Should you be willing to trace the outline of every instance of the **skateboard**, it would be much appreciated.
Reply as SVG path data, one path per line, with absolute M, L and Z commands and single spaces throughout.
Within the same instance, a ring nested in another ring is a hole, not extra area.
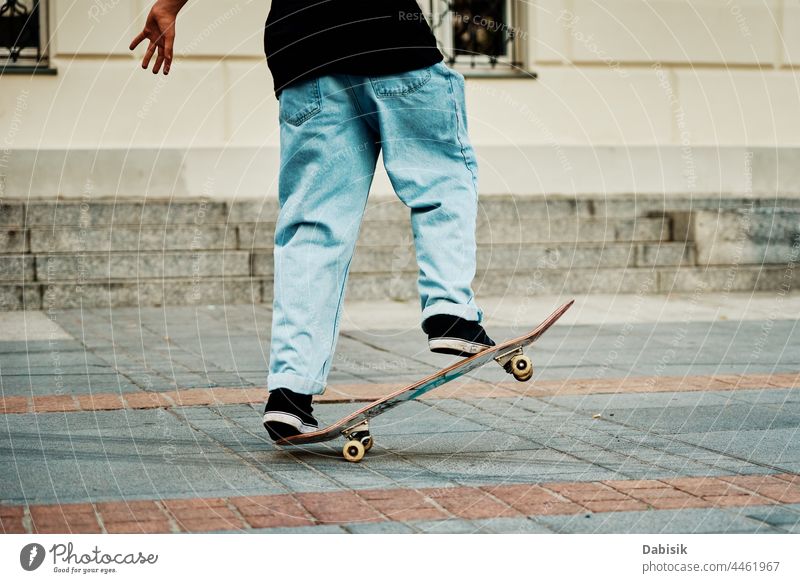
M 371 448 L 374 442 L 369 430 L 369 420 L 393 408 L 403 402 L 413 400 L 442 385 L 458 378 L 478 368 L 491 361 L 495 361 L 517 380 L 523 382 L 529 380 L 533 374 L 533 366 L 530 358 L 523 354 L 523 348 L 533 343 L 545 333 L 573 304 L 573 299 L 557 309 L 532 331 L 520 337 L 505 341 L 461 360 L 423 379 L 389 394 L 367 405 L 327 427 L 316 431 L 292 436 L 277 441 L 276 445 L 295 446 L 329 441 L 342 436 L 346 439 L 342 452 L 345 459 L 352 462 L 359 462 Z

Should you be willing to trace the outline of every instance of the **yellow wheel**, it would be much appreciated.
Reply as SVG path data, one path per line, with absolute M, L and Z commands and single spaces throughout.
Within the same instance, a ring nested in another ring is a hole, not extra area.
M 361 444 L 364 446 L 365 452 L 367 452 L 372 448 L 373 444 L 373 439 L 370 435 L 366 435 L 360 439 Z
M 348 440 L 343 447 L 343 455 L 345 459 L 351 462 L 359 462 L 364 456 L 366 452 L 365 446 L 358 440 Z
M 511 372 L 516 380 L 523 382 L 531 379 L 533 374 L 533 366 L 530 358 L 524 355 L 513 356 L 511 360 Z

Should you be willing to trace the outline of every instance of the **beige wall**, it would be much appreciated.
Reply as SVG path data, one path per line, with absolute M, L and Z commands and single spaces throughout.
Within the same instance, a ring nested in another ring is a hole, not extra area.
M 525 177 L 506 167 L 507 152 L 545 147 L 552 155 L 601 148 L 640 154 L 688 146 L 738 149 L 742 147 L 791 148 L 800 145 L 800 0 L 539 0 L 529 2 L 526 30 L 521 31 L 527 41 L 529 66 L 540 78 L 467 80 L 471 133 L 485 169 L 490 191 L 513 189 L 509 184 L 522 184 Z M 57 76 L 0 76 L 0 138 L 5 137 L 5 150 L 90 150 L 242 148 L 269 159 L 261 168 L 276 168 L 277 105 L 262 50 L 263 28 L 269 0 L 191 0 L 178 21 L 177 60 L 168 78 L 141 71 L 136 62 L 143 49 L 132 56 L 126 47 L 141 26 L 150 2 L 143 0 L 51 0 L 52 63 L 58 70 Z M 267 192 L 272 176 L 261 189 L 254 183 L 247 188 Z M 569 192 L 568 181 L 558 190 Z

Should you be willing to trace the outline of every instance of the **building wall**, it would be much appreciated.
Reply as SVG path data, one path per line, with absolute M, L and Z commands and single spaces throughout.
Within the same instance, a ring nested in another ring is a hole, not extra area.
M 528 2 L 524 36 L 529 67 L 539 78 L 470 78 L 467 83 L 470 131 L 481 161 L 481 187 L 484 193 L 637 192 L 745 194 L 754 191 L 800 194 L 797 154 L 800 138 L 800 0 L 540 0 Z M 263 54 L 263 27 L 269 0 L 191 1 L 179 16 L 176 49 L 178 57 L 169 77 L 156 76 L 137 67 L 145 46 L 131 54 L 127 45 L 143 24 L 150 0 L 51 0 L 51 62 L 58 72 L 55 76 L 0 75 L 0 118 L 2 196 L 14 198 L 65 196 L 208 196 L 214 198 L 274 196 L 278 160 L 277 104 Z M 380 175 L 374 190 L 389 191 L 385 177 Z

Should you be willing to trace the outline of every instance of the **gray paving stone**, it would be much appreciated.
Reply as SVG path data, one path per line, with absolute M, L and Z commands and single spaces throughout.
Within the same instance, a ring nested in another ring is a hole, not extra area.
M 76 502 L 90 500 L 129 498 L 169 498 L 193 496 L 213 496 L 281 492 L 285 489 L 265 474 L 230 453 L 163 410 L 127 411 L 93 413 L 47 414 L 6 416 L 0 435 L 0 463 L 3 467 L 0 473 L 0 496 L 5 503 L 21 503 Z
M 747 517 L 781 529 L 788 530 L 800 527 L 800 504 L 785 504 L 785 505 L 765 507 L 759 507 L 753 510 L 748 510 L 744 512 Z
M 293 534 L 347 534 L 347 532 L 342 526 L 336 525 L 313 525 L 315 526 L 295 527 L 287 527 L 260 529 L 251 529 L 246 531 L 247 533 L 258 534 L 274 534 L 278 535 Z
M 695 444 L 711 450 L 750 461 L 759 461 L 774 467 L 778 466 L 787 470 L 791 467 L 795 467 L 800 461 L 800 432 L 795 428 L 767 430 L 751 430 L 744 428 L 737 431 L 722 431 L 711 433 L 688 433 L 682 434 L 681 439 L 686 442 Z
M 428 521 L 415 521 L 407 523 L 418 532 L 433 534 L 474 534 L 479 532 L 483 532 L 483 527 L 467 520 L 453 519 L 448 520 Z
M 345 530 L 354 534 L 408 534 L 416 532 L 412 528 L 400 522 L 395 522 L 383 522 L 361 523 L 349 524 L 341 525 Z
M 482 529 L 482 531 L 503 534 L 552 534 L 553 531 L 549 529 L 544 525 L 533 521 L 527 518 L 494 518 L 492 519 L 482 519 L 472 520 L 471 522 Z
M 27 358 L 29 354 L 38 353 L 51 353 L 56 352 L 61 354 L 74 353 L 83 353 L 85 349 L 83 344 L 76 340 L 30 340 L 26 341 L 0 341 L 0 356 L 3 360 L 1 362 L 7 362 L 6 359 L 16 356 L 22 358 Z
M 766 389 L 744 390 L 737 390 L 731 397 L 731 401 L 747 403 L 764 407 L 769 407 L 782 408 L 785 406 L 796 407 L 800 401 L 800 388 L 795 388 L 791 389 Z
M 703 391 L 692 392 L 668 392 L 647 394 L 645 398 L 641 393 L 623 394 L 566 395 L 551 397 L 541 397 L 542 401 L 567 408 L 596 413 L 607 414 L 614 413 L 615 421 L 620 421 L 619 412 L 627 413 L 632 409 L 637 411 L 645 405 L 649 408 L 666 407 L 676 407 L 691 408 L 699 406 L 725 406 L 731 403 L 734 391 L 721 391 L 717 392 Z M 620 379 L 621 384 L 626 381 Z
M 796 428 L 800 423 L 800 410 L 792 411 L 787 404 L 787 410 L 779 410 L 772 408 L 765 408 L 749 404 L 729 404 L 718 405 L 698 405 L 694 407 L 670 406 L 668 416 L 664 407 L 642 407 L 635 409 L 619 410 L 614 417 L 615 422 L 639 428 L 644 431 L 667 434 L 696 433 L 701 429 L 709 433 L 713 432 L 746 429 L 755 429 L 774 430 L 786 428 Z
M 685 534 L 718 533 L 754 533 L 781 532 L 772 527 L 724 509 L 706 508 L 687 510 L 656 510 L 625 512 L 593 513 L 563 516 L 537 516 L 532 519 L 558 533 L 579 533 L 586 534 L 619 533 Z

